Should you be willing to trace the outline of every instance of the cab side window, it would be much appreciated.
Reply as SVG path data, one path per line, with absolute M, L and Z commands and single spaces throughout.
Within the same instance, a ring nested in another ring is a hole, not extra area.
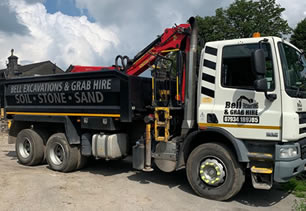
M 222 64 L 221 83 L 223 87 L 233 88 L 254 90 L 254 80 L 256 80 L 256 75 L 252 68 L 252 64 L 251 57 L 252 52 L 259 48 L 259 44 L 258 43 L 254 44 L 249 44 L 229 46 L 225 46 L 223 49 L 222 60 Z M 263 50 L 264 49 L 266 61 L 266 78 L 268 82 L 268 86 L 269 90 L 273 90 L 275 88 L 274 79 L 272 58 L 270 45 L 266 43 L 262 45 Z

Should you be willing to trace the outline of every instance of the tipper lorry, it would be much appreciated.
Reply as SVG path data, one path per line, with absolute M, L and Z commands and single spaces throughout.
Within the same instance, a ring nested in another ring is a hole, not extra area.
M 108 160 L 121 159 L 131 155 L 133 168 L 148 172 L 157 168 L 165 172 L 171 172 L 185 168 L 188 180 L 193 190 L 200 196 L 217 200 L 227 200 L 239 192 L 248 175 L 255 189 L 270 189 L 275 182 L 286 182 L 292 177 L 304 171 L 306 162 L 306 62 L 302 51 L 283 39 L 275 37 L 258 37 L 208 42 L 199 47 L 198 29 L 194 18 L 190 18 L 188 22 L 168 29 L 148 46 L 131 59 L 126 56 L 118 56 L 113 67 L 103 67 L 98 71 L 81 71 L 47 76 L 27 77 L 2 80 L 1 85 L 3 106 L 6 118 L 12 121 L 9 133 L 9 141 L 15 144 L 18 161 L 24 165 L 32 166 L 47 162 L 51 170 L 69 172 L 82 168 L 88 157 Z M 152 78 L 139 77 L 146 70 L 151 72 Z

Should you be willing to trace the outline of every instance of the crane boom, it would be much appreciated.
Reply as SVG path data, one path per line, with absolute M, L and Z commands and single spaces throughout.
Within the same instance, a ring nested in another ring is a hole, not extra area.
M 101 70 L 112 70 L 116 69 L 125 71 L 126 74 L 135 76 L 139 75 L 145 71 L 152 65 L 153 65 L 158 55 L 165 56 L 170 52 L 179 50 L 187 52 L 189 49 L 190 29 L 190 23 L 175 25 L 174 27 L 165 29 L 163 34 L 161 35 L 140 52 L 131 60 L 126 56 L 117 56 L 115 65 L 110 67 L 78 66 L 72 66 L 70 72 L 85 72 Z M 118 59 L 121 59 L 121 66 L 118 65 Z
M 165 55 L 172 51 L 181 50 L 185 51 L 187 42 L 186 37 L 187 39 L 190 29 L 190 24 L 179 24 L 181 25 L 170 28 L 165 29 L 164 33 L 151 44 L 141 52 L 140 51 L 140 55 L 136 55 L 133 60 L 133 64 L 125 71 L 129 75 L 139 75 L 149 68 L 147 67 L 152 66 L 158 55 Z

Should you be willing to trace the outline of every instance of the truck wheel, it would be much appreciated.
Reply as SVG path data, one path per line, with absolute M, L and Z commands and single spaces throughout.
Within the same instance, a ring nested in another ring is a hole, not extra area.
M 49 136 L 48 135 L 48 131 L 41 129 L 35 129 L 35 131 L 39 134 L 43 141 L 43 148 L 44 156 L 41 162 L 41 164 L 47 164 L 46 157 L 46 152 L 45 154 L 46 148 L 46 144 Z
M 31 129 L 23 129 L 18 133 L 15 147 L 18 160 L 21 164 L 29 166 L 33 166 L 39 164 L 43 161 L 44 157 L 44 146 L 43 141 L 40 135 L 35 131 Z
M 50 168 L 53 170 L 63 172 L 69 172 L 74 170 L 77 168 L 78 160 L 78 156 L 79 150 L 77 146 L 70 146 L 66 138 L 65 134 L 61 133 L 57 133 L 55 134 L 54 134 L 48 139 L 46 147 L 46 158 Z
M 216 143 L 208 143 L 197 146 L 191 153 L 187 161 L 186 171 L 188 180 L 193 190 L 199 195 L 206 198 L 217 200 L 226 200 L 232 197 L 239 192 L 244 182 L 245 178 L 242 168 L 229 148 L 222 144 Z
M 78 160 L 76 170 L 79 170 L 83 168 L 87 164 L 88 158 L 85 156 L 81 154 L 81 150 L 79 150 L 78 155 Z

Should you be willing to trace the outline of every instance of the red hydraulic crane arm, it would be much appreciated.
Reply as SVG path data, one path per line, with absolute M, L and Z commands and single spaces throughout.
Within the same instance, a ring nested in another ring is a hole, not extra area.
M 190 24 L 181 24 L 172 28 L 167 28 L 161 36 L 161 37 L 156 40 L 146 48 L 137 55 L 135 57 L 132 64 L 126 68 L 126 74 L 131 75 L 139 75 L 149 68 L 149 66 L 153 65 L 158 55 L 163 55 L 163 56 L 172 51 L 181 50 L 186 51 L 189 49 L 187 45 L 189 44 L 189 40 L 190 28 Z M 185 44 L 183 45 L 184 40 Z
M 127 73 L 125 74 L 137 76 L 145 71 L 152 65 L 153 65 L 159 54 L 160 55 L 164 56 L 172 51 L 181 50 L 186 52 L 189 51 L 189 47 L 190 35 L 191 27 L 189 23 L 181 24 L 172 28 L 165 29 L 164 33 L 136 55 L 132 61 L 126 56 L 118 55 L 115 61 L 116 65 L 109 67 L 101 66 L 97 67 L 91 66 L 71 66 L 69 72 L 85 72 L 102 70 L 123 70 Z M 122 66 L 117 65 L 119 57 L 121 60 Z

